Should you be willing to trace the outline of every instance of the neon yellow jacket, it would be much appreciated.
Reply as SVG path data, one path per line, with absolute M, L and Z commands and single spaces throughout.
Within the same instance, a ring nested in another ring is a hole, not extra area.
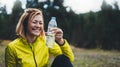
M 39 37 L 38 37 L 34 43 L 32 44 L 28 44 L 28 42 L 24 39 L 20 37 L 20 38 L 15 39 L 15 40 L 8 44 L 8 45 L 5 50 L 5 63 L 6 67 L 37 67 L 35 66 L 40 67 L 47 67 L 48 63 L 49 55 L 49 53 L 54 55 L 55 56 L 62 54 L 66 55 L 70 60 L 71 62 L 74 61 L 74 57 L 71 49 L 67 41 L 65 39 L 65 44 L 63 46 L 59 46 L 56 42 L 53 48 L 47 48 L 46 43 L 46 41 Z

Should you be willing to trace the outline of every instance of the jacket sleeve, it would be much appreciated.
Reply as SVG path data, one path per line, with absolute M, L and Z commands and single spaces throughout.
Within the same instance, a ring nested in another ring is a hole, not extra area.
M 53 48 L 50 48 L 50 53 L 54 55 L 55 56 L 59 56 L 57 55 L 63 54 L 67 56 L 70 60 L 72 63 L 74 61 L 74 57 L 71 47 L 70 47 L 68 42 L 67 41 L 66 39 L 65 42 L 63 46 L 59 46 L 58 44 L 55 44 Z
M 17 67 L 14 65 L 16 65 L 14 52 L 13 47 L 12 49 L 10 45 L 8 45 L 5 50 L 5 67 Z

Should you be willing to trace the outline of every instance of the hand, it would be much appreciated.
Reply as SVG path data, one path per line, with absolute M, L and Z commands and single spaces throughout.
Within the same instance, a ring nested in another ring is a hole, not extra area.
M 58 28 L 53 28 L 52 30 L 55 34 L 55 39 L 59 44 L 61 46 L 64 44 L 63 33 L 62 29 Z

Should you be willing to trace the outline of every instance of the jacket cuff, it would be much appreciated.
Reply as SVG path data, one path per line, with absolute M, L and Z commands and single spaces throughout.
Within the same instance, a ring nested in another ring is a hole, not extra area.
M 62 44 L 58 43 L 55 39 L 55 41 L 59 46 L 63 46 L 65 44 L 65 40 L 64 38 L 64 43 Z

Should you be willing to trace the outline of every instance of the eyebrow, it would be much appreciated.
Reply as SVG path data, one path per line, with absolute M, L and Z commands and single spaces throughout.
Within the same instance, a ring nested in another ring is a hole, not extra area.
M 33 20 L 34 23 L 34 21 L 37 22 L 43 22 L 40 20 L 41 21 L 35 20 Z

